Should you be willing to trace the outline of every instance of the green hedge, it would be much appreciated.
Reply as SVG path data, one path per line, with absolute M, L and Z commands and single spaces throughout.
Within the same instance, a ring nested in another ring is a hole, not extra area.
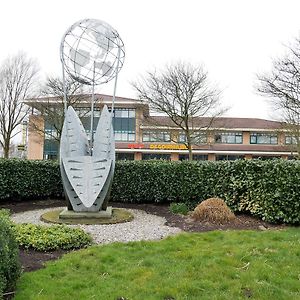
M 188 204 L 196 204 L 210 197 L 222 197 L 234 211 L 248 212 L 270 222 L 283 222 L 293 224 L 300 224 L 300 161 L 277 160 L 268 161 L 254 160 L 246 160 L 211 162 L 169 162 L 159 161 L 119 162 L 116 169 L 112 192 L 113 201 L 158 203 L 167 202 L 184 202 Z
M 12 224 L 9 218 L 8 212 L 4 210 L 0 210 L 0 299 L 4 298 L 3 297 L 3 292 L 8 291 L 12 291 L 16 284 L 17 279 L 19 278 L 21 270 L 19 259 L 19 253 L 18 246 Z
M 226 161 L 214 162 L 209 161 L 199 162 L 136 161 L 117 161 L 112 191 L 112 201 L 139 203 L 159 203 L 184 202 L 189 205 L 198 203 L 210 197 L 219 197 L 224 198 L 228 205 L 235 211 L 248 212 L 270 222 L 283 222 L 293 224 L 300 224 L 300 161 L 274 160 L 267 161 L 253 160 L 238 160 L 230 162 Z M 46 161 L 0 160 L 0 199 L 31 199 L 61 196 L 63 192 L 58 163 Z
M 12 199 L 17 200 L 44 198 L 51 197 L 62 197 L 62 187 L 60 175 L 59 166 L 57 162 L 49 161 L 36 161 L 13 159 L 0 159 L 0 200 Z

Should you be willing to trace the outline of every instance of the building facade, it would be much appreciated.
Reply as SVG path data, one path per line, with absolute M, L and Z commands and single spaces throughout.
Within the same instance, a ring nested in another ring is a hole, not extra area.
M 193 146 L 193 160 L 226 160 L 259 158 L 266 159 L 277 157 L 286 159 L 290 158 L 295 154 L 292 150 L 294 139 L 280 122 L 251 118 L 233 118 L 221 117 L 215 119 L 208 127 L 209 118 L 195 118 L 197 137 Z M 116 97 L 113 123 L 116 145 L 116 159 L 125 160 L 138 160 L 163 159 L 176 161 L 188 159 L 188 150 L 185 144 L 185 135 L 168 117 L 160 116 L 151 116 L 147 104 L 137 100 L 126 98 Z M 27 141 L 27 159 L 56 159 L 58 155 L 59 143 L 52 138 L 55 134 L 53 126 L 35 110 L 29 118 Z M 96 97 L 95 128 L 102 108 L 105 103 L 110 107 L 112 96 L 96 94 Z M 89 112 L 80 118 L 89 135 L 90 118 Z M 82 101 L 82 107 L 77 107 L 76 110 L 88 111 L 88 101 Z M 32 104 L 29 100 L 27 104 Z

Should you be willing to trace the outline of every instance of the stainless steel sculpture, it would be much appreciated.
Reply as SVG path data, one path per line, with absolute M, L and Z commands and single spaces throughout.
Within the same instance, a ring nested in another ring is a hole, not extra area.
M 115 163 L 115 149 L 112 119 L 117 81 L 117 75 L 123 65 L 125 56 L 124 45 L 116 30 L 106 23 L 102 21 L 91 19 L 84 19 L 71 26 L 64 35 L 61 44 L 61 59 L 63 70 L 63 79 L 65 79 L 65 72 L 77 81 L 92 86 L 90 140 L 88 137 L 80 120 L 75 111 L 71 106 L 67 108 L 66 91 L 65 92 L 65 117 L 60 145 L 60 164 L 62 179 L 66 196 L 75 212 L 95 212 L 106 210 L 109 192 L 112 182 Z M 94 86 L 107 82 L 115 78 L 112 106 L 110 113 L 106 105 L 102 110 L 95 134 L 93 129 L 94 103 Z

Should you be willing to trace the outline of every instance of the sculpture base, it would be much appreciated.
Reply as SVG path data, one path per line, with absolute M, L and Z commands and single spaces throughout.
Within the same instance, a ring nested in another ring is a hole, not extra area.
M 68 210 L 66 207 L 59 215 L 59 219 L 100 219 L 107 218 L 107 219 L 112 217 L 112 208 L 110 205 L 106 210 L 102 210 L 98 212 L 76 212 L 72 210 Z

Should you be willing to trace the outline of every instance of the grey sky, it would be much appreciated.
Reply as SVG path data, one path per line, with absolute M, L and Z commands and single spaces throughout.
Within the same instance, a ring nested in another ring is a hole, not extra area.
M 208 72 L 212 81 L 217 82 L 224 91 L 222 99 L 225 105 L 233 107 L 226 115 L 237 117 L 249 117 L 272 118 L 272 111 L 262 97 L 256 94 L 254 87 L 256 73 L 270 70 L 272 59 L 282 55 L 286 50 L 284 46 L 290 44 L 294 38 L 299 36 L 300 24 L 300 1 L 294 0 L 180 0 L 153 0 L 149 1 L 131 0 L 87 0 L 83 1 L 73 0 L 49 1 L 27 0 L 10 0 L 1 3 L 0 23 L 1 33 L 0 61 L 4 59 L 10 54 L 14 54 L 21 50 L 38 59 L 43 74 L 61 75 L 61 67 L 59 59 L 59 47 L 62 36 L 68 27 L 80 19 L 89 18 L 104 20 L 117 30 L 124 41 L 126 52 L 125 63 L 119 77 L 117 95 L 127 97 L 137 96 L 129 83 L 139 75 L 150 69 L 163 67 L 167 63 L 179 60 L 195 63 L 203 63 Z M 97 92 L 112 94 L 112 84 L 97 87 Z

